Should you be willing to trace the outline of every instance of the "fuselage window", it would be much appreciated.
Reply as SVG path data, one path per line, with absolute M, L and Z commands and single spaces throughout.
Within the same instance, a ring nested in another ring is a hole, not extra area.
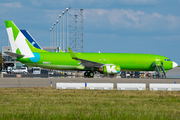
M 166 61 L 172 61 L 169 59 L 163 59 Z

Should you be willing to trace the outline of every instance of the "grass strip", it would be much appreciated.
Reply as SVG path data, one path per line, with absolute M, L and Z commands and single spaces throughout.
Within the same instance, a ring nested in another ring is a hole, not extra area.
M 130 91 L 108 90 L 58 90 L 54 88 L 0 88 L 0 119 L 18 119 L 27 120 L 36 119 L 40 120 L 41 119 L 77 119 L 81 120 L 88 119 L 120 119 L 133 120 L 137 119 L 154 120 L 164 120 L 175 119 L 180 120 L 180 91 Z

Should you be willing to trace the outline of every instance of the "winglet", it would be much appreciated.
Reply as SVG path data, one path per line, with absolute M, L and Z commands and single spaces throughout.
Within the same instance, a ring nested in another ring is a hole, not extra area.
M 73 60 L 74 59 L 78 59 L 71 49 L 70 48 L 69 46 L 68 48 L 69 52 Z
M 59 51 L 60 53 L 64 53 L 63 52 L 60 48 Z

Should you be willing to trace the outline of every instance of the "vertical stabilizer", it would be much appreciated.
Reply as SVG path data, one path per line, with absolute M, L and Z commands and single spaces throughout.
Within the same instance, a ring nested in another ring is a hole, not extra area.
M 15 53 L 19 54 L 24 55 L 24 58 L 34 57 L 34 55 L 31 50 L 27 42 L 29 41 L 26 38 L 17 27 L 12 21 L 8 20 L 6 20 L 5 23 L 8 35 L 9 40 L 11 45 L 12 52 Z

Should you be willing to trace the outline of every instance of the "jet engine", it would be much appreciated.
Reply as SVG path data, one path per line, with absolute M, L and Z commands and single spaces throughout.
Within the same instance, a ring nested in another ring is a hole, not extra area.
M 99 71 L 103 73 L 104 74 L 116 74 L 120 73 L 120 66 L 116 65 L 104 65 L 106 66 L 101 66 L 103 67 L 99 68 Z

